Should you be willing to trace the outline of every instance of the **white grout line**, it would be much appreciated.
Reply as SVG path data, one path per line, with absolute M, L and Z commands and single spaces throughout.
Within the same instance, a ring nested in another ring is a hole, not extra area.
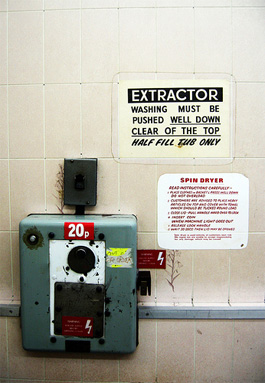
M 43 140 L 44 160 L 44 185 L 45 213 L 47 210 L 47 187 L 46 178 L 47 174 L 46 169 L 46 118 L 45 114 L 46 110 L 46 102 L 45 104 L 46 99 L 45 94 L 46 96 L 45 75 L 45 0 L 43 0 Z M 46 378 L 46 360 L 45 356 L 43 361 L 44 367 L 44 381 Z
M 79 57 L 80 61 L 80 157 L 83 157 L 83 123 L 82 104 L 82 29 L 83 25 L 82 21 L 82 17 L 81 0 L 80 1 L 80 59 Z
M 233 320 L 233 325 L 232 342 L 232 350 L 231 367 L 231 383 L 234 381 L 234 362 L 235 346 L 235 320 Z
M 45 6 L 44 1 L 46 0 L 43 0 L 43 138 L 44 164 L 44 210 L 47 211 L 47 184 L 46 179 L 47 179 L 46 158 L 46 118 L 45 113 L 46 109 L 46 105 L 45 100 L 46 102 L 45 94 L 46 96 L 45 75 L 45 9 L 44 11 Z
M 121 165 L 119 160 L 118 163 L 118 181 L 117 179 L 118 185 L 117 184 L 118 189 L 118 212 L 122 211 L 121 210 Z M 120 73 L 120 13 L 119 0 L 118 3 L 118 73 Z M 112 113 L 113 111 L 111 109 L 111 123 L 112 121 Z M 118 144 L 118 157 L 119 155 L 119 141 Z M 119 123 L 119 117 L 117 123 L 118 125 Z M 112 95 L 111 95 L 112 97 L 114 96 Z M 119 125 L 118 128 L 119 130 Z M 118 112 L 119 114 L 119 111 Z
M 155 329 L 156 330 L 155 337 L 155 380 L 157 383 L 158 379 L 158 320 L 156 320 L 155 325 L 156 326 Z
M 195 319 L 194 321 L 194 343 L 193 358 L 194 358 L 193 363 L 193 382 L 196 383 L 196 330 L 197 324 Z
M 8 171 L 8 193 L 9 215 L 9 228 L 10 234 L 9 232 L 10 250 L 10 265 L 12 293 L 12 300 L 14 297 L 14 285 L 13 264 L 13 256 L 12 235 L 12 219 L 11 198 L 11 183 L 10 162 L 10 131 L 9 110 L 9 75 L 8 71 L 9 63 L 9 52 L 8 48 L 9 44 L 9 14 L 7 11 L 7 78 L 6 76 L 7 84 L 6 88 L 7 106 L 7 129 L 8 151 L 7 157 Z
M 196 251 L 192 250 L 192 284 L 191 299 L 191 303 L 193 306 L 194 302 L 194 287 L 195 271 L 195 252 Z
M 118 364 L 117 362 L 117 366 L 118 372 L 117 370 L 118 376 L 118 382 L 120 382 L 120 359 L 117 360 Z
M 230 306 L 230 297 L 231 299 L 230 295 L 231 279 L 231 251 L 229 251 L 229 258 L 228 273 L 228 303 Z
M 196 43 L 195 28 L 195 0 L 193 0 L 193 72 L 195 76 L 196 71 L 196 67 L 195 60 L 196 60 L 195 53 L 195 41 Z
M 7 377 L 9 380 L 10 376 L 10 368 L 9 353 L 9 349 L 8 332 L 8 318 L 6 317 L 5 323 L 6 337 L 6 350 L 7 366 Z
M 8 86 L 9 78 L 8 70 L 9 58 L 8 45 L 9 47 L 9 13 L 7 12 L 7 49 L 7 79 L 6 77 L 7 83 L 6 92 L 7 110 L 6 108 L 7 116 L 7 129 L 8 151 L 8 188 L 8 194 L 9 202 L 8 200 L 9 208 L 9 227 L 10 231 L 9 235 L 10 245 L 10 252 L 11 260 L 10 264 L 11 270 L 11 277 L 12 297 L 14 293 L 13 276 L 13 262 L 12 251 L 13 253 L 12 244 L 12 234 L 11 205 L 11 189 L 10 166 L 10 142 L 9 119 L 9 90 Z M 8 318 L 6 318 L 6 347 L 7 369 L 7 377 L 10 378 L 10 368 L 9 353 L 8 330 Z M 8 12 L 8 3 L 7 1 L 7 10 Z

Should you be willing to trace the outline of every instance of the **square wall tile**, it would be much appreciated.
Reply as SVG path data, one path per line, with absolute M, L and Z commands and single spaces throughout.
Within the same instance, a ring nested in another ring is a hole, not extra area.
M 168 174 L 189 173 L 193 173 L 194 171 L 194 167 L 191 165 L 183 165 L 175 164 L 177 165 L 170 164 L 168 165 L 158 165 L 157 168 L 157 183 L 161 175 Z
M 83 9 L 84 8 L 118 8 L 119 4 L 119 0 L 81 0 Z
M 156 71 L 156 10 L 152 8 L 132 8 L 124 9 L 126 8 L 120 10 L 119 17 L 119 21 L 120 29 L 119 33 L 120 39 L 120 72 L 152 72 Z
M 233 22 L 233 73 L 237 81 L 265 81 L 265 56 L 263 51 L 261 48 L 264 44 L 265 25 L 264 21 L 265 17 L 265 8 L 256 8 L 233 8 L 232 12 Z
M 0 319 L 0 342 L 1 346 L 0 365 L 0 378 L 8 378 L 8 367 L 7 348 L 7 333 L 6 318 L 2 317 Z
M 235 157 L 264 157 L 264 150 L 265 132 L 264 128 L 265 121 L 264 110 L 265 88 L 265 83 L 237 83 L 237 103 L 236 110 L 237 108 L 236 123 L 235 148 Z
M 45 119 L 46 157 L 49 158 L 56 158 L 79 157 L 80 153 L 80 85 L 45 85 Z
M 83 144 L 82 152 L 84 157 L 112 157 L 111 148 L 111 84 L 89 84 L 87 85 L 82 85 L 82 146 Z
M 79 10 L 73 10 L 65 11 L 61 11 L 45 12 L 45 33 L 44 37 L 45 45 L 45 54 L 44 58 L 45 66 L 45 83 L 71 83 L 76 82 L 80 83 L 80 43 L 81 21 L 81 15 Z
M 157 7 L 193 7 L 194 3 L 194 0 L 157 0 Z
M 241 303 L 255 303 L 260 304 L 264 303 L 264 281 L 265 259 L 265 234 L 250 234 L 249 239 L 248 246 L 241 250 L 235 250 L 231 251 L 231 261 L 230 284 L 230 301 L 232 304 Z
M 7 87 L 5 86 L 0 86 L 0 127 L 1 131 L 0 150 L 0 158 L 8 158 L 8 112 Z
M 10 160 L 10 173 L 11 195 L 11 220 L 12 230 L 18 230 L 19 222 L 29 214 L 32 213 L 45 213 L 44 188 L 44 164 L 43 160 Z
M 194 10 L 191 8 L 161 8 L 157 14 L 157 72 L 194 72 Z
M 228 303 L 229 272 L 229 252 L 226 250 L 195 250 L 194 267 L 194 304 L 201 303 Z
M 155 220 L 156 204 L 156 165 L 152 165 L 120 164 L 120 212 L 123 214 L 131 213 L 136 215 L 138 219 L 138 231 L 155 231 L 156 224 Z
M 138 243 L 137 248 L 142 250 L 149 249 L 156 249 L 156 234 L 144 233 L 138 232 Z
M 111 82 L 114 76 L 119 70 L 118 41 L 118 9 L 91 9 L 82 11 L 82 52 L 81 54 L 82 82 Z
M 195 13 L 195 72 L 212 72 L 231 73 L 232 69 L 232 33 L 231 12 L 231 8 L 196 8 Z
M 7 11 L 8 9 L 8 8 L 7 4 L 8 0 L 1 0 L 0 3 L 0 11 Z
M 48 358 L 50 357 L 45 358 L 45 380 L 71 381 L 81 381 L 81 363 L 82 363 L 81 359 L 77 359 L 64 357 L 55 357 Z
M 118 356 L 108 354 L 108 355 L 101 354 L 100 356 L 91 354 L 91 358 L 82 360 L 82 376 L 84 382 L 118 382 L 119 378 L 118 377 L 118 373 L 119 365 Z
M 1 266 L 0 273 L 0 300 L 6 300 L 11 301 L 12 299 L 12 287 L 11 264 L 11 256 L 10 237 L 9 233 L 6 233 L 0 232 L 0 262 Z
M 64 9 L 76 9 L 81 7 L 81 0 L 44 0 L 45 4 L 45 8 L 46 10 L 57 9 L 55 10 Z
M 174 320 L 159 320 L 157 326 L 157 378 L 159 382 L 164 383 L 174 382 L 179 383 L 192 383 L 194 375 L 194 322 L 184 320 L 180 321 Z
M 233 168 L 232 167 L 232 163 L 216 165 L 209 163 L 209 159 L 205 159 L 205 164 L 197 165 L 194 168 L 194 173 L 213 173 L 218 174 L 227 173 L 231 173 Z
M 166 265 L 167 263 L 166 270 L 157 270 L 157 300 L 158 304 L 170 304 L 168 305 L 177 304 L 191 304 L 192 292 L 192 251 L 167 250 Z
M 0 84 L 7 84 L 7 45 L 8 41 L 7 32 L 7 13 L 0 13 L 0 50 L 1 54 L 0 59 Z
M 8 0 L 8 11 L 32 11 L 43 10 L 43 0 Z
M 8 328 L 8 349 L 9 371 L 9 378 L 19 379 L 44 380 L 45 375 L 44 366 L 45 368 L 44 358 L 41 353 L 34 352 L 30 352 L 23 350 L 22 345 L 22 341 L 20 323 L 20 318 L 9 317 L 7 320 Z
M 243 383 L 256 382 L 261 383 L 265 381 L 264 357 L 265 353 L 265 320 L 257 321 L 251 321 L 248 320 L 244 321 L 235 321 L 234 350 L 233 383 Z
M 9 44 L 8 49 L 8 60 L 9 64 L 8 71 L 9 84 L 41 83 L 43 82 L 43 12 L 15 12 L 9 14 L 8 25 L 8 40 Z
M 12 295 L 13 300 L 18 301 L 20 300 L 20 269 L 19 248 L 19 232 L 12 232 L 11 235 L 12 255 L 12 264 L 13 282 L 12 290 L 13 297 Z
M 119 0 L 119 7 L 122 8 L 131 7 L 135 8 L 148 7 L 155 7 L 156 5 L 156 0 Z
M 233 335 L 233 321 L 220 321 L 209 320 L 205 321 L 196 321 L 196 328 L 195 335 L 196 339 L 195 354 L 196 361 L 195 362 L 195 370 L 196 382 L 205 383 L 220 382 L 225 383 L 231 382 L 232 374 Z
M 10 86 L 8 91 L 9 113 L 10 158 L 43 158 L 44 154 L 44 140 L 43 117 L 43 85 L 35 85 L 31 86 Z
M 235 159 L 233 163 L 233 172 L 242 174 L 249 178 L 249 232 L 260 232 L 265 230 L 265 221 L 264 223 L 265 209 L 264 199 L 265 193 L 265 187 L 264 182 L 261 181 L 261 177 L 265 171 L 265 159 L 264 158 L 260 159 Z
M 0 214 L 0 230 L 9 230 L 10 228 L 10 211 L 9 194 L 10 190 L 9 189 L 9 176 L 8 161 L 6 160 L 0 160 L 0 172 L 1 176 L 0 191 L 0 207 L 1 205 Z
M 264 0 L 231 0 L 232 2 L 232 6 L 246 6 L 250 7 L 259 6 L 264 6 Z
M 194 0 L 194 6 L 197 7 L 230 7 L 231 5 L 231 1 L 233 0 L 213 0 L 215 1 L 209 0 Z
M 119 372 L 119 380 L 122 382 L 135 382 L 150 383 L 155 382 L 156 374 L 155 348 L 156 340 L 156 321 L 152 320 L 145 320 L 139 320 L 139 344 L 136 350 L 133 354 L 125 355 L 121 355 L 120 359 Z

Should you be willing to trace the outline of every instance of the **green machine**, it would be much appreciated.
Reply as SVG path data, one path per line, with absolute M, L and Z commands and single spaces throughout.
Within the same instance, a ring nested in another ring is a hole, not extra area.
M 21 306 L 21 314 L 23 347 L 27 350 L 126 353 L 132 353 L 137 345 L 137 264 L 136 260 L 137 238 L 137 221 L 134 215 L 59 215 L 30 215 L 20 222 Z

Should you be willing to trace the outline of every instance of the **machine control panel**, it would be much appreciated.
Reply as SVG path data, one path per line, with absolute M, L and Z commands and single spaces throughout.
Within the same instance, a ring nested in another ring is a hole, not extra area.
M 22 333 L 23 347 L 28 350 L 73 351 L 129 353 L 135 350 L 137 343 L 137 280 L 136 243 L 137 223 L 134 215 L 89 216 L 45 215 L 31 215 L 20 222 L 21 301 Z

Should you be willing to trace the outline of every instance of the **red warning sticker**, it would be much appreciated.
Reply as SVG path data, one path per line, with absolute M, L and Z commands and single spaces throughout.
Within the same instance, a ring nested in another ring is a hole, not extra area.
M 67 316 L 63 316 L 62 319 L 62 335 L 74 336 L 83 337 L 93 337 L 93 318 L 89 317 L 79 317 Z
M 166 267 L 166 250 L 137 250 L 137 268 L 142 269 L 165 269 Z

